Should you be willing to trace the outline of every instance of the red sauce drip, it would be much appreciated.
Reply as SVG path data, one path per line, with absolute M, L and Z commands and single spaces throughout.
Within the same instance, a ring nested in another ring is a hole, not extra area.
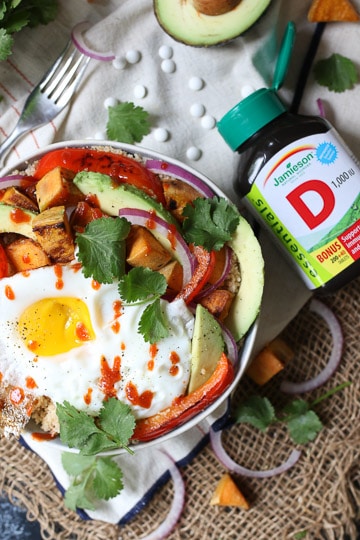
M 84 402 L 88 405 L 90 405 L 92 399 L 92 395 L 93 389 L 89 387 L 85 395 L 84 396 Z
M 169 228 L 167 236 L 167 238 L 169 241 L 173 250 L 177 249 L 176 248 L 176 234 L 175 236 L 176 227 L 173 225 L 169 224 Z
M 29 264 L 31 262 L 31 258 L 29 254 L 24 254 L 22 257 L 22 259 L 25 264 Z
M 161 169 L 166 170 L 168 169 L 168 164 L 164 162 L 162 162 L 161 165 Z
M 75 263 L 71 265 L 71 270 L 75 273 L 77 273 L 80 269 L 81 271 L 82 266 L 83 265 L 79 262 Z
M 90 194 L 85 197 L 85 201 L 91 206 L 95 207 L 99 207 L 100 206 L 98 198 L 95 194 Z
M 63 271 L 62 266 L 58 264 L 55 264 L 54 267 L 54 272 L 57 279 L 55 285 L 55 286 L 57 290 L 61 290 L 63 288 L 64 284 L 63 279 L 62 281 Z
M 158 348 L 156 344 L 151 344 L 149 348 L 150 356 L 150 358 L 147 365 L 149 371 L 152 371 L 154 368 L 155 361 L 154 363 L 154 361 L 158 351 Z
M 31 435 L 33 439 L 39 442 L 51 440 L 55 439 L 57 436 L 57 434 L 45 433 L 39 432 L 35 432 Z
M 150 390 L 146 390 L 140 394 L 139 394 L 136 386 L 130 381 L 126 386 L 125 390 L 127 398 L 133 405 L 137 405 L 143 408 L 150 408 L 153 398 L 153 394 Z
M 18 387 L 14 387 L 11 391 L 9 397 L 10 400 L 13 405 L 17 405 L 21 404 L 25 397 L 24 391 L 22 388 Z
M 0 371 L 0 382 L 1 384 L 3 377 L 3 375 Z
M 14 208 L 10 213 L 10 218 L 13 222 L 18 224 L 22 223 L 26 223 L 30 222 L 30 215 L 26 214 L 22 209 L 18 208 Z
M 109 399 L 111 397 L 116 397 L 115 383 L 121 380 L 120 366 L 121 368 L 121 360 L 119 356 L 115 356 L 113 365 L 112 369 L 103 355 L 101 358 L 101 368 L 100 366 L 101 373 L 101 377 L 99 381 L 99 386 L 100 390 L 104 393 L 106 399 Z
M 172 365 L 171 366 L 169 370 L 170 375 L 174 376 L 178 374 L 179 370 L 179 366 L 178 365 L 180 361 L 179 355 L 174 351 L 173 350 L 170 354 L 170 360 Z
M 120 332 L 120 323 L 119 321 L 115 321 L 112 325 L 111 328 L 114 333 L 117 334 Z
M 38 342 L 37 342 L 34 340 L 29 340 L 27 344 L 28 349 L 32 351 L 35 351 L 38 347 Z
M 111 327 L 114 333 L 117 334 L 120 332 L 120 323 L 117 319 L 121 316 L 121 309 L 122 305 L 120 300 L 117 300 L 113 302 L 114 320 L 114 322 Z
M 121 350 L 124 351 L 126 350 L 126 346 L 124 342 L 122 342 L 120 346 Z
M 93 279 L 91 285 L 94 290 L 99 290 L 101 286 L 101 284 L 97 281 Z
M 25 270 L 21 272 L 23 276 L 24 277 L 28 277 L 30 276 L 30 272 L 29 270 Z
M 76 325 L 76 331 L 75 329 L 76 337 L 81 341 L 89 341 L 91 338 L 88 330 L 85 325 L 81 322 L 78 322 Z
M 156 222 L 154 218 L 156 215 L 157 214 L 153 211 L 150 211 L 151 216 L 146 222 L 146 227 L 149 229 L 155 229 L 156 227 Z
M 8 300 L 14 300 L 15 298 L 15 294 L 11 286 L 7 285 L 6 284 L 5 291 L 5 295 Z
M 26 380 L 26 387 L 29 389 L 34 389 L 38 387 L 35 381 L 32 377 L 27 377 Z

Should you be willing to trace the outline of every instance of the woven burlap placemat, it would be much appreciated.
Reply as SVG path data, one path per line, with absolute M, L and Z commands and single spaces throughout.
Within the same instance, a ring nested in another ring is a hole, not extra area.
M 208 445 L 182 472 L 186 485 L 186 504 L 176 530 L 168 537 L 172 540 L 271 539 L 327 539 L 357 538 L 356 525 L 360 520 L 360 433 L 359 419 L 360 379 L 359 373 L 360 357 L 359 343 L 360 324 L 360 278 L 338 292 L 322 300 L 334 311 L 342 325 L 345 341 L 342 361 L 334 376 L 322 387 L 302 397 L 310 401 L 344 381 L 351 381 L 351 385 L 319 404 L 315 409 L 325 426 L 316 440 L 304 446 L 300 460 L 292 469 L 281 475 L 266 479 L 235 478 L 251 504 L 250 510 L 211 506 L 209 502 L 216 484 L 225 471 Z M 39 520 L 44 539 L 112 540 L 116 539 L 129 540 L 138 539 L 153 529 L 165 518 L 172 500 L 172 486 L 171 481 L 158 492 L 140 514 L 123 528 L 97 521 L 85 521 L 64 506 L 62 497 L 48 468 L 38 457 L 15 441 L 1 440 L 0 445 L 2 464 L 0 478 L 0 488 L 13 502 L 26 508 L 29 520 Z M 332 348 L 331 334 L 323 320 L 312 312 L 307 304 L 285 330 L 282 336 L 296 353 L 295 358 L 282 373 L 260 389 L 246 377 L 242 380 L 234 397 L 236 403 L 252 393 L 266 395 L 276 407 L 284 405 L 290 398 L 279 392 L 279 385 L 283 377 L 299 380 L 310 378 L 324 366 Z M 224 444 L 230 455 L 243 465 L 253 469 L 270 468 L 279 464 L 287 458 L 294 447 L 284 427 L 277 425 L 263 433 L 242 423 L 227 429 L 223 435 Z

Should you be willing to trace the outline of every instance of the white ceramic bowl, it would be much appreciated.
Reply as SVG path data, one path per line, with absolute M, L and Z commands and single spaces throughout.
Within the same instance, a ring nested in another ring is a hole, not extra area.
M 174 165 L 195 176 L 210 187 L 216 195 L 227 199 L 225 194 L 209 179 L 197 171 L 175 159 L 171 158 L 162 154 L 135 146 L 111 141 L 86 140 L 73 140 L 53 144 L 43 148 L 29 156 L 25 159 L 9 167 L 4 168 L 1 172 L 1 176 L 9 175 L 16 171 L 21 171 L 26 169 L 29 164 L 37 160 L 50 151 L 67 147 L 109 147 L 122 150 L 130 154 L 135 154 L 146 159 L 152 159 L 164 161 L 167 163 Z M 135 448 L 140 448 L 161 443 L 171 438 L 179 435 L 192 428 L 217 410 L 234 391 L 242 377 L 249 363 L 254 342 L 257 330 L 257 321 L 255 321 L 249 330 L 245 338 L 239 354 L 239 361 L 236 366 L 235 375 L 233 382 L 219 398 L 201 412 L 177 428 L 160 437 L 148 442 L 138 443 Z M 61 442 L 59 438 L 49 441 L 44 441 L 43 444 L 55 445 L 68 450 Z M 117 452 L 111 451 L 110 454 L 126 452 L 120 448 Z M 31 430 L 31 428 L 27 428 L 27 431 Z

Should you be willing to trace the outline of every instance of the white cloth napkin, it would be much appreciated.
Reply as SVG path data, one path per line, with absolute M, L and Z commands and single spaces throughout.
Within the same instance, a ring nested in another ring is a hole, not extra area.
M 52 24 L 33 30 L 26 29 L 16 36 L 15 51 L 7 62 L 0 63 L 0 93 L 4 98 L 0 104 L 0 137 L 5 138 L 14 127 L 26 97 L 67 43 L 72 26 L 86 19 L 93 25 L 84 36 L 95 50 L 102 52 L 112 50 L 119 60 L 131 56 L 124 69 L 117 69 L 112 62 L 91 61 L 81 84 L 70 106 L 49 124 L 21 138 L 7 159 L 6 166 L 26 157 L 39 148 L 56 141 L 91 138 L 106 138 L 107 105 L 115 100 L 133 102 L 150 112 L 152 131 L 140 142 L 142 146 L 181 160 L 209 177 L 231 198 L 235 197 L 232 186 L 238 158 L 227 146 L 211 123 L 213 119 L 218 120 L 250 91 L 271 84 L 275 61 L 284 28 L 288 20 L 296 21 L 298 35 L 289 73 L 281 93 L 284 100 L 290 104 L 303 58 L 315 27 L 305 20 L 310 1 L 297 3 L 284 0 L 273 0 L 265 15 L 247 33 L 228 44 L 209 48 L 190 47 L 176 42 L 161 29 L 154 16 L 152 0 L 114 0 L 107 2 L 68 2 L 61 0 L 59 17 Z M 310 294 L 264 233 L 260 235 L 265 257 L 265 290 L 259 328 L 253 354 L 283 329 L 309 298 Z M 152 447 L 133 456 L 121 456 L 126 463 L 125 491 L 116 499 L 99 505 L 95 512 L 87 513 L 90 517 L 114 523 L 124 522 L 143 507 L 155 487 L 165 479 L 166 464 L 156 458 L 158 448 Z M 356 130 L 360 120 L 360 108 L 352 106 L 360 96 L 359 88 L 337 95 L 315 84 L 311 74 L 301 104 L 301 113 L 318 114 L 316 99 L 322 98 L 330 120 L 335 124 L 356 153 L 360 154 L 360 145 Z M 327 26 L 318 54 L 325 57 L 336 51 L 357 61 L 360 48 L 359 25 L 336 24 Z M 213 419 L 222 414 L 223 409 L 199 426 L 162 445 L 180 464 L 187 463 L 206 441 L 205 436 Z M 35 442 L 29 435 L 25 435 L 25 442 L 48 463 L 60 485 L 66 488 L 69 481 L 61 465 L 59 449 L 49 450 L 49 444 Z M 174 72 L 163 71 L 160 47 L 165 45 L 171 48 Z M 205 115 L 201 118 L 191 115 L 191 108 L 195 103 L 205 106 Z M 186 153 L 192 147 L 199 149 L 202 156 L 195 162 Z M 168 139 L 163 142 L 156 139 L 159 127 L 167 130 Z M 194 77 L 201 79 L 203 86 L 199 91 L 190 87 Z M 138 85 L 145 87 L 146 95 L 142 99 L 135 96 Z M 131 63 L 132 51 L 140 52 L 139 62 Z M 360 9 L 360 0 L 354 0 L 354 5 Z

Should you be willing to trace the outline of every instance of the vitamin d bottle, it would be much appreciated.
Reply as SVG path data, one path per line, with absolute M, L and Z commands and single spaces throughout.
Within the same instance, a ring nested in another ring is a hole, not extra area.
M 320 117 L 303 116 L 289 113 L 274 89 L 260 89 L 241 101 L 222 118 L 218 124 L 219 132 L 230 147 L 241 154 L 239 169 L 235 189 L 255 216 L 271 233 L 291 261 L 309 289 L 331 293 L 352 279 L 360 275 L 360 168 L 358 162 L 333 128 L 326 120 Z

